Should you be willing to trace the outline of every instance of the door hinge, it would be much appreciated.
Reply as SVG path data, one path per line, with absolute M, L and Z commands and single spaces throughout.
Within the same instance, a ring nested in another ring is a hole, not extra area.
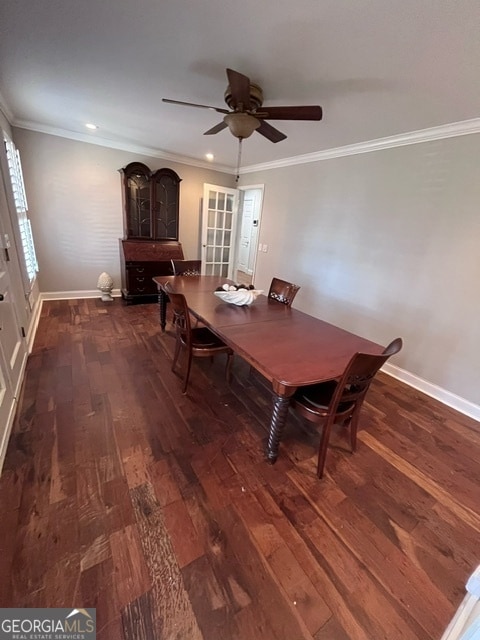
M 23 326 L 21 327 L 21 331 L 22 337 L 24 337 L 25 339 L 26 335 L 25 330 Z
M 4 248 L 5 256 L 5 261 L 8 262 L 10 261 L 9 255 L 8 248 Z

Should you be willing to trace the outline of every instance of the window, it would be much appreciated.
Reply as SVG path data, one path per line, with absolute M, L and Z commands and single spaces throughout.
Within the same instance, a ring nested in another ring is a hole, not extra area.
M 28 209 L 22 171 L 19 153 L 14 144 L 5 134 L 4 137 L 7 159 L 15 206 L 18 223 L 19 235 L 23 251 L 27 282 L 30 288 L 38 271 L 38 267 L 30 221 L 27 214 Z

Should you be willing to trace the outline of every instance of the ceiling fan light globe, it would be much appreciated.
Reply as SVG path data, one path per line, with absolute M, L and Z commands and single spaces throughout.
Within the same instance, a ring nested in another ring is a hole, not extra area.
M 260 121 L 256 118 L 246 113 L 240 113 L 225 114 L 224 120 L 231 132 L 235 137 L 243 139 L 250 137 L 255 130 L 260 126 Z

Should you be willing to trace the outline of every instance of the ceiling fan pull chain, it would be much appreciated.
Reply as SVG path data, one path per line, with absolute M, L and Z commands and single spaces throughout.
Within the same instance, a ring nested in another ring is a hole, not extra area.
M 243 138 L 239 137 L 238 139 L 239 141 L 238 154 L 237 161 L 237 165 L 235 182 L 238 183 L 239 179 L 239 174 L 241 162 L 242 148 L 242 142 Z

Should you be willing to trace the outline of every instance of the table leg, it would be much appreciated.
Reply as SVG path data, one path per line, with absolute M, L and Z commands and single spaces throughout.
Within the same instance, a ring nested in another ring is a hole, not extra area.
M 160 323 L 162 332 L 165 332 L 166 322 L 166 310 L 167 300 L 168 300 L 167 296 L 163 290 L 159 288 L 158 299 L 159 305 Z
M 290 402 L 290 398 L 285 396 L 274 394 L 273 401 L 273 407 L 268 442 L 266 452 L 267 461 L 273 464 L 276 462 L 278 455 L 278 448 L 285 425 L 288 413 L 288 409 Z

